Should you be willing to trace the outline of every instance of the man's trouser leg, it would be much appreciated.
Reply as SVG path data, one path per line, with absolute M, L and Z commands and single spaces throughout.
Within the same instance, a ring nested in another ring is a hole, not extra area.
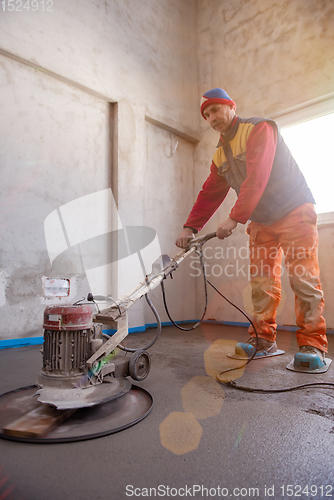
M 299 328 L 296 334 L 298 346 L 311 345 L 327 353 L 326 323 L 322 315 L 324 308 L 324 299 L 320 281 L 320 274 L 318 260 L 318 236 L 316 224 L 316 215 L 313 204 L 308 203 L 297 208 L 271 226 L 279 238 L 284 253 L 286 266 L 291 287 L 295 294 L 295 301 L 296 323 Z
M 250 255 L 250 280 L 252 291 L 253 312 L 254 316 L 253 322 L 259 337 L 272 342 L 276 341 L 276 316 L 277 310 L 281 297 L 281 267 L 282 253 L 277 236 L 271 230 L 269 226 L 251 222 L 247 228 L 247 232 L 250 237 L 249 243 Z M 253 337 L 255 335 L 252 325 L 248 331 Z

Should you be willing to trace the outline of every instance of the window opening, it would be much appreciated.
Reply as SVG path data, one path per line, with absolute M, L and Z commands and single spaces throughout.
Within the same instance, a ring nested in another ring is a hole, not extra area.
M 334 157 L 331 148 L 333 140 L 334 122 L 334 111 L 329 114 L 296 124 L 283 127 L 280 129 L 283 137 L 291 152 L 303 173 L 316 201 L 316 210 L 318 214 L 334 212 L 334 192 L 333 188 L 334 162 Z

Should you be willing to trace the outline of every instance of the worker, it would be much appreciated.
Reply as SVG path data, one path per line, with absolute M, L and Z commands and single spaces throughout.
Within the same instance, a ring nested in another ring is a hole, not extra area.
M 315 201 L 303 175 L 285 143 L 274 120 L 262 118 L 243 119 L 236 115 L 236 105 L 226 91 L 218 87 L 205 93 L 201 101 L 201 114 L 211 127 L 221 135 L 212 161 L 210 173 L 199 194 L 181 233 L 177 238 L 176 245 L 181 248 L 200 231 L 222 203 L 231 187 L 237 192 L 237 199 L 227 219 L 217 226 L 217 237 L 221 239 L 229 237 L 237 226 L 248 224 L 246 230 L 249 236 L 250 273 L 254 320 L 258 338 L 257 345 L 254 329 L 250 326 L 246 352 L 257 351 L 256 355 L 271 354 L 277 352 L 276 335 L 276 315 L 281 296 L 281 263 L 283 252 L 291 286 L 295 296 L 295 306 L 297 330 L 296 334 L 300 353 L 315 354 L 324 362 L 327 347 L 326 324 L 323 315 L 324 299 L 320 281 L 317 251 L 318 247 L 317 219 L 314 205 Z

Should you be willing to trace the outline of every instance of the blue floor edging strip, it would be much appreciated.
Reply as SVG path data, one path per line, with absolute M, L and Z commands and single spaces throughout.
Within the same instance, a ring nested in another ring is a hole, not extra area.
M 34 345 L 43 345 L 44 337 L 32 337 L 30 338 L 22 338 L 12 339 L 0 340 L 0 350 L 3 349 L 19 347 Z M 133 333 L 142 332 L 149 328 L 156 328 L 158 323 L 150 323 L 142 326 L 134 327 L 129 328 L 129 334 Z M 117 331 L 114 329 L 103 329 L 103 333 L 105 333 L 108 335 L 112 335 Z M 195 323 L 199 320 L 189 320 L 185 321 L 178 321 L 175 323 L 180 324 Z M 162 326 L 172 326 L 172 322 L 162 322 Z
M 0 350 L 3 349 L 43 344 L 43 337 L 32 337 L 30 338 L 23 338 L 0 340 Z M 214 324 L 219 324 L 229 326 L 233 326 L 248 327 L 251 323 L 241 322 L 220 321 L 212 320 L 205 320 L 201 323 Z M 156 328 L 158 323 L 150 323 L 142 326 L 134 327 L 129 328 L 129 333 L 137 333 L 146 331 L 146 329 L 151 328 Z M 298 326 L 278 325 L 277 328 L 279 330 L 294 331 L 298 330 Z M 200 320 L 184 320 L 175 322 L 179 325 L 182 324 L 196 323 Z M 114 329 L 106 329 L 102 331 L 108 335 L 112 335 L 117 331 Z M 173 326 L 172 322 L 162 322 L 162 326 Z M 327 329 L 327 334 L 334 334 L 334 329 Z
M 4 349 L 9 348 L 26 346 L 35 345 L 39 345 L 43 344 L 43 337 L 34 337 L 30 338 L 24 338 L 12 339 L 0 340 L 0 349 Z
M 151 328 L 155 328 L 157 327 L 157 323 L 148 323 L 150 324 L 146 324 L 143 326 L 133 327 L 129 328 L 129 334 L 134 333 L 143 332 L 147 330 L 145 329 Z M 191 319 L 193 320 L 188 320 L 176 321 L 177 325 L 193 323 L 196 323 L 200 320 L 195 320 Z M 116 331 L 115 329 L 111 329 L 107 330 L 103 330 L 103 333 L 105 333 L 109 335 L 113 335 Z M 173 326 L 172 322 L 161 322 L 162 326 Z
M 233 322 L 227 321 L 209 320 L 205 320 L 201 323 L 218 324 L 232 326 L 249 327 L 251 323 L 247 322 Z M 298 330 L 298 326 L 291 326 L 277 325 L 277 330 L 295 331 Z M 334 333 L 334 329 L 332 332 L 328 329 L 328 333 Z

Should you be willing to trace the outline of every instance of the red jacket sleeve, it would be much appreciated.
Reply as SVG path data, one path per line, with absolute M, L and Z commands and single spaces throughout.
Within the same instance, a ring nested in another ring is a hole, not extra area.
M 194 229 L 200 231 L 216 211 L 224 200 L 230 188 L 223 176 L 218 175 L 217 166 L 212 162 L 210 173 L 201 190 L 186 222 L 183 227 L 189 227 Z
M 247 176 L 241 186 L 238 198 L 230 213 L 230 217 L 236 221 L 244 224 L 249 220 L 259 201 L 267 185 L 270 176 L 277 145 L 277 131 L 267 122 L 262 122 L 256 125 L 249 136 L 247 143 L 246 163 L 247 171 Z

